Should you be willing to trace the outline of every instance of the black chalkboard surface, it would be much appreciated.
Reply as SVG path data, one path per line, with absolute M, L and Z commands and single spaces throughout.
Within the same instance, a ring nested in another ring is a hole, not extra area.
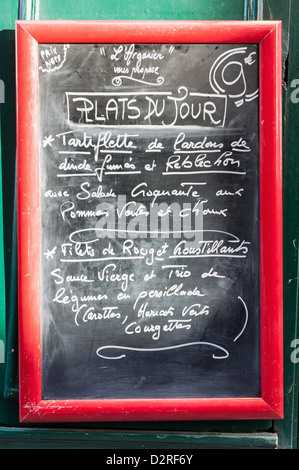
M 260 285 L 259 198 L 259 45 L 251 44 L 39 44 L 40 168 L 42 327 L 42 399 L 241 397 L 260 397 Z

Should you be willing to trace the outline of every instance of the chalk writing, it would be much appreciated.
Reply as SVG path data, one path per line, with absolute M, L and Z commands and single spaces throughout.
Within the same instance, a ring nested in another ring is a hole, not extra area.
M 44 396 L 51 399 L 59 388 L 61 397 L 72 396 L 72 370 L 78 367 L 83 389 L 77 390 L 78 396 L 106 396 L 99 386 L 103 374 L 116 396 L 127 396 L 121 385 L 127 383 L 130 391 L 142 365 L 127 365 L 147 361 L 161 363 L 161 372 L 142 371 L 154 382 L 145 395 L 164 396 L 158 383 L 167 383 L 166 392 L 180 393 L 169 364 L 173 362 L 183 364 L 190 395 L 197 392 L 202 371 L 212 367 L 214 378 L 221 385 L 216 364 L 227 364 L 222 374 L 237 374 L 244 343 L 252 340 L 252 356 L 257 357 L 258 341 L 250 336 L 258 322 L 254 300 L 259 288 L 255 260 L 258 253 L 258 152 L 256 139 L 258 108 L 258 51 L 256 45 L 236 47 L 229 45 L 140 45 L 136 44 L 70 45 L 40 45 L 41 104 L 42 102 L 40 149 L 41 168 L 42 284 L 44 303 L 43 332 Z M 52 379 L 55 368 L 62 371 L 58 379 Z M 136 385 L 136 397 L 141 396 Z

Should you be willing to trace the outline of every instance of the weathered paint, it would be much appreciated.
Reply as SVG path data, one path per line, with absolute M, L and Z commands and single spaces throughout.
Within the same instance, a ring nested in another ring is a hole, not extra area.
M 184 426 L 186 443 L 195 433 L 198 438 L 195 448 L 204 448 L 204 443 L 209 443 L 209 448 L 242 448 L 243 439 L 248 439 L 247 448 L 266 446 L 271 442 L 270 448 L 297 448 L 298 398 L 298 367 L 290 361 L 291 351 L 290 344 L 294 338 L 299 338 L 298 323 L 298 262 L 299 258 L 298 221 L 298 170 L 296 149 L 298 145 L 298 119 L 299 105 L 291 102 L 290 95 L 293 90 L 290 86 L 291 81 L 299 78 L 299 58 L 296 52 L 298 36 L 299 3 L 289 0 L 259 0 L 257 6 L 255 0 L 213 0 L 209 2 L 205 0 L 127 1 L 125 11 L 120 7 L 125 1 L 92 0 L 84 2 L 80 0 L 66 0 L 62 2 L 55 0 L 20 0 L 20 11 L 25 19 L 194 19 L 254 19 L 256 5 L 258 19 L 283 19 L 284 85 L 285 159 L 284 163 L 285 203 L 285 371 L 286 393 L 285 419 L 279 423 L 264 422 L 222 423 L 191 423 Z M 4 105 L 0 105 L 0 115 L 2 115 L 2 160 L 5 177 L 3 182 L 5 197 L 5 253 L 7 261 L 6 269 L 9 280 L 7 291 L 12 293 L 9 310 L 14 313 L 7 317 L 11 324 L 8 328 L 8 336 L 11 336 L 9 353 L 16 357 L 14 340 L 16 320 L 14 307 L 16 303 L 14 280 L 15 261 L 12 261 L 12 273 L 10 269 L 11 258 L 15 256 L 12 252 L 13 211 L 14 163 L 15 142 L 13 108 L 13 50 L 12 43 L 14 23 L 18 16 L 18 0 L 6 0 L 1 3 L 0 26 L 0 77 L 10 89 L 6 90 L 10 111 L 3 120 Z M 78 448 L 79 444 L 86 448 L 105 448 L 105 440 L 107 436 L 112 439 L 110 448 L 119 448 L 126 441 L 128 435 L 113 431 L 73 430 L 63 430 L 11 428 L 18 425 L 18 410 L 17 403 L 0 397 L 0 423 L 10 428 L 0 428 L 0 448 L 16 448 L 33 446 L 42 448 Z M 160 437 L 161 433 L 156 434 L 157 442 L 161 442 L 161 448 L 171 445 L 180 449 L 181 423 L 173 423 L 171 427 L 172 434 L 168 434 L 168 440 Z M 147 440 L 146 430 L 151 429 L 150 425 L 140 424 L 134 428 L 136 441 L 142 447 Z M 0 307 L 0 338 L 3 338 L 5 312 Z M 278 442 L 276 433 L 256 433 L 256 431 L 273 429 L 278 432 Z M 3 382 L 3 365 L 0 364 L 0 381 L 1 387 Z M 11 79 L 8 85 L 4 79 L 3 73 Z M 16 361 L 14 361 L 12 374 L 16 372 Z M 3 289 L 0 295 L 0 306 L 3 301 Z M 148 446 L 154 445 L 149 438 Z M 208 431 L 216 431 L 212 436 Z M 162 429 L 167 429 L 167 422 Z M 143 442 L 141 436 L 146 434 Z

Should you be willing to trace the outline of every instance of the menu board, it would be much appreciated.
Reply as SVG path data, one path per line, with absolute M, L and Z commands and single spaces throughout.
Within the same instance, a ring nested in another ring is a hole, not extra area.
M 258 397 L 260 393 L 259 133 L 259 49 L 257 44 L 39 44 L 39 96 L 41 253 L 42 399 L 54 399 L 240 397 Z

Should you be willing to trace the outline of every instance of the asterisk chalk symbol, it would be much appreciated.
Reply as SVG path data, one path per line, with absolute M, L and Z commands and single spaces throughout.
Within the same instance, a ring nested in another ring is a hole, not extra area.
M 48 146 L 48 144 L 51 148 L 52 146 L 52 142 L 56 141 L 55 140 L 52 136 L 51 134 L 49 137 L 45 137 L 43 141 L 43 146 L 44 148 Z
M 46 257 L 46 259 L 51 259 L 49 258 L 53 259 L 53 257 L 56 251 L 57 247 L 55 247 L 51 250 L 47 250 L 44 254 Z

